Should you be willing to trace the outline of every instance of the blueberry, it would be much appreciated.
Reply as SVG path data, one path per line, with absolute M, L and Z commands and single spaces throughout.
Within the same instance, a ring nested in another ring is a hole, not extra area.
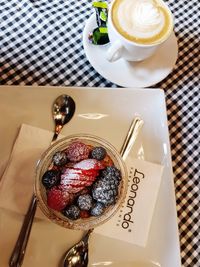
M 45 172 L 42 177 L 42 183 L 46 189 L 49 189 L 58 184 L 60 180 L 60 172 L 57 170 L 49 170 Z
M 106 156 L 107 152 L 106 152 L 105 148 L 101 147 L 95 147 L 91 152 L 91 158 L 98 160 L 103 160 Z
M 53 163 L 57 166 L 62 166 L 66 164 L 68 160 L 67 161 L 67 156 L 65 152 L 61 151 L 57 151 L 53 156 L 52 161 L 53 159 Z
M 78 207 L 82 210 L 90 210 L 92 206 L 93 199 L 92 199 L 91 195 L 87 194 L 83 194 L 85 195 L 80 195 L 77 200 Z
M 80 216 L 80 209 L 75 205 L 71 205 L 69 206 L 62 211 L 63 215 L 72 220 L 77 220 Z
M 104 211 L 105 207 L 102 203 L 98 202 L 94 204 L 90 212 L 91 215 L 94 216 L 100 216 Z

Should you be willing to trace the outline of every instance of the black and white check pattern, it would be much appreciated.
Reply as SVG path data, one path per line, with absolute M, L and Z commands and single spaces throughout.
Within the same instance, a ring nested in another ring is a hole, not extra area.
M 82 32 L 86 21 L 93 11 L 91 6 L 92 0 L 87 1 L 61 0 L 0 0 L 0 85 L 48 85 L 65 86 L 116 87 L 116 85 L 103 78 L 97 73 L 86 59 L 82 44 Z M 167 0 L 175 18 L 175 33 L 178 39 L 179 55 L 175 68 L 167 78 L 155 86 L 165 89 L 167 106 L 175 181 L 180 237 L 182 262 L 184 267 L 200 267 L 200 196 L 199 192 L 200 174 L 200 67 L 200 0 Z
M 101 77 L 95 71 L 88 62 L 85 56 L 82 44 L 82 37 L 83 27 L 87 19 L 93 11 L 91 1 L 85 4 L 83 1 L 55 0 L 0 0 L 0 47 L 1 45 L 0 53 L 1 67 L 0 84 L 29 85 L 60 85 L 65 86 L 69 85 L 84 86 L 112 86 L 112 84 Z

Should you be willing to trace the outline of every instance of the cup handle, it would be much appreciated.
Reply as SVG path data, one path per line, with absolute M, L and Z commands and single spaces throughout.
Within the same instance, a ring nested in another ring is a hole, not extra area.
M 109 49 L 107 50 L 106 57 L 108 61 L 113 62 L 117 60 L 121 57 L 122 49 L 123 47 L 120 41 L 117 41 L 112 44 L 111 45 Z

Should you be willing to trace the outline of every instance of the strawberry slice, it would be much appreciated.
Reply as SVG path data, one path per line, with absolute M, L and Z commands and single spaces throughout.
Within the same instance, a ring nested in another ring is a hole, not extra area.
M 75 194 L 79 192 L 83 189 L 83 186 L 81 185 L 76 185 L 76 186 L 72 184 L 60 185 L 59 184 L 59 188 L 63 191 L 67 191 L 70 195 Z
M 64 180 L 66 176 L 67 179 L 74 179 L 74 180 L 78 179 L 79 181 L 80 177 L 78 176 L 83 175 L 83 177 L 82 177 L 83 179 L 85 175 L 87 180 L 87 176 L 91 176 L 94 177 L 98 176 L 99 172 L 98 170 L 85 170 L 70 168 L 65 168 L 62 172 L 62 176 Z
M 104 168 L 105 168 L 105 166 L 103 162 L 104 161 L 99 161 L 95 159 L 86 159 L 84 160 L 83 160 L 75 164 L 74 164 L 73 168 L 75 169 L 88 170 L 100 170 Z
M 76 193 L 80 191 L 86 187 L 90 186 L 94 181 L 98 175 L 99 174 L 99 170 L 92 169 L 90 170 L 86 170 L 70 168 L 66 168 L 62 175 L 61 176 L 60 185 L 61 185 L 70 193 Z
M 83 184 L 79 182 L 78 181 L 78 185 L 77 183 L 73 181 L 70 183 L 70 180 L 69 183 L 65 185 L 60 185 L 59 187 L 71 194 L 75 194 L 79 192 L 85 188 L 85 184 Z
M 91 176 L 93 179 L 93 177 L 97 177 L 99 174 L 99 170 L 91 169 L 87 170 L 81 170 L 82 174 L 85 176 Z
M 65 206 L 69 204 L 71 200 L 71 198 L 69 192 L 58 189 L 60 188 L 54 187 L 49 191 L 48 190 L 47 197 L 47 205 L 50 206 L 48 207 L 57 211 L 60 211 L 65 208 Z
M 82 174 L 82 170 L 75 169 L 71 168 L 67 168 L 63 169 L 61 176 L 62 177 L 64 177 L 61 179 L 65 179 L 65 176 L 68 180 L 69 178 L 72 179 L 79 179 L 79 175 L 80 175 Z

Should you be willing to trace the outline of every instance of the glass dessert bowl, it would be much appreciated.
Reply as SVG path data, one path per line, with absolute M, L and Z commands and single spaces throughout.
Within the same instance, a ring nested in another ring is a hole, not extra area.
M 125 197 L 127 186 L 127 171 L 123 160 L 118 151 L 107 141 L 96 136 L 84 134 L 79 134 L 66 137 L 57 141 L 46 150 L 41 157 L 36 169 L 35 186 L 35 194 L 40 208 L 45 215 L 52 221 L 64 227 L 71 229 L 87 230 L 95 227 L 109 220 L 119 209 Z

